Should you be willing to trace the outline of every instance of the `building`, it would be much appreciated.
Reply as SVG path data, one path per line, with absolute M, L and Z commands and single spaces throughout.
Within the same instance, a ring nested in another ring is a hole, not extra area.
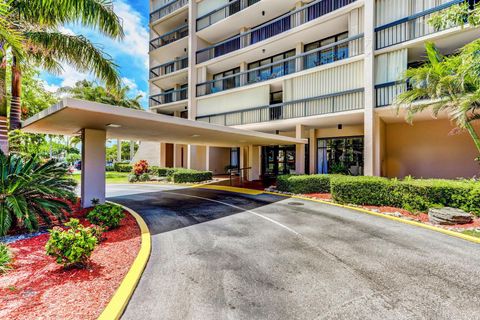
M 308 145 L 290 145 L 237 147 L 233 140 L 231 149 L 207 146 L 195 145 L 143 142 L 136 156 L 162 166 L 207 169 L 219 175 L 228 166 L 252 167 L 247 178 L 254 180 L 261 176 L 295 173 L 347 172 L 356 175 L 378 175 L 392 177 L 411 175 L 418 177 L 469 177 L 479 173 L 473 160 L 477 154 L 468 134 L 450 134 L 453 128 L 445 115 L 434 120 L 430 114 L 419 115 L 410 126 L 391 104 L 397 94 L 407 89 L 407 85 L 398 81 L 404 70 L 424 61 L 424 41 L 434 41 L 445 54 L 451 53 L 479 36 L 478 29 L 454 27 L 444 30 L 435 30 L 427 22 L 432 15 L 464 0 L 320 0 L 313 1 L 277 0 L 150 0 L 151 8 L 150 75 L 150 111 L 225 126 L 230 126 L 309 140 Z

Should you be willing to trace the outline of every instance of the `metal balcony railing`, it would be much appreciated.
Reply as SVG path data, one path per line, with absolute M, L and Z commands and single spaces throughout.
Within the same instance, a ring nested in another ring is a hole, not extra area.
M 189 1 L 187 0 L 176 0 L 169 2 L 154 11 L 150 13 L 150 23 L 152 23 L 166 16 L 187 5 Z
M 189 32 L 188 27 L 188 25 L 182 25 L 182 26 L 167 33 L 161 36 L 150 41 L 150 49 L 151 51 L 179 40 L 188 36 Z
M 162 105 L 171 103 L 176 102 L 182 101 L 187 99 L 187 94 L 188 88 L 182 88 L 182 89 L 170 91 L 155 95 L 151 96 L 149 100 L 149 107 L 151 108 Z
M 149 77 L 151 79 L 169 74 L 184 69 L 188 67 L 188 57 L 184 57 L 184 58 L 177 59 L 158 66 L 151 68 Z
M 221 7 L 198 18 L 196 22 L 196 30 L 199 31 L 206 28 L 215 23 L 235 14 L 247 8 L 260 1 L 261 0 L 236 0 L 228 3 Z
M 266 81 L 320 66 L 356 56 L 360 55 L 364 53 L 364 35 L 360 34 L 308 52 L 243 72 L 226 77 L 198 84 L 196 90 L 197 96 L 202 96 Z
M 238 35 L 209 47 L 197 51 L 197 63 L 201 63 L 212 59 L 238 50 L 260 42 L 270 38 L 325 15 L 334 11 L 357 1 L 358 0 L 317 0 L 310 4 L 279 17 L 271 21 L 252 29 L 247 32 Z
M 407 90 L 408 86 L 406 82 L 399 82 L 393 81 L 395 82 L 391 82 L 380 84 L 375 86 L 376 103 L 376 107 L 383 107 L 391 105 L 395 101 L 396 97 Z
M 364 88 L 352 90 L 299 100 L 238 111 L 198 117 L 197 120 L 220 125 L 230 126 L 266 122 L 270 121 L 281 120 L 304 117 L 356 110 L 364 109 Z
M 436 29 L 428 23 L 429 19 L 435 14 L 439 12 L 447 9 L 454 5 L 457 5 L 464 2 L 464 0 L 453 0 L 441 5 L 424 11 L 404 18 L 378 27 L 375 29 L 376 33 L 376 49 L 378 50 L 425 36 L 438 32 L 443 31 L 443 30 Z

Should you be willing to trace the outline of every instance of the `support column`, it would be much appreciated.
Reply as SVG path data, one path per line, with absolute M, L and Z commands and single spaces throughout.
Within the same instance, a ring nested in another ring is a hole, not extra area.
M 309 153 L 310 159 L 309 163 L 310 167 L 310 174 L 315 174 L 318 172 L 317 169 L 318 154 L 317 145 L 317 140 L 316 133 L 317 133 L 316 129 L 310 129 L 309 132 L 309 142 L 310 140 L 309 149 Z
M 106 153 L 105 141 L 106 143 L 106 131 L 102 130 L 88 129 L 82 129 L 82 162 L 81 185 L 81 202 L 83 208 L 91 207 L 93 199 L 98 199 L 99 203 L 105 203 L 105 198 L 106 177 L 105 173 Z
M 121 162 L 122 160 L 122 156 L 121 141 L 120 139 L 117 139 L 117 162 Z
M 297 58 L 295 64 L 296 72 L 303 70 L 304 66 L 304 58 L 299 58 L 298 60 Z M 297 56 L 303 53 L 304 53 L 304 44 L 301 42 L 296 44 L 296 54 Z
M 240 169 L 247 167 L 248 161 L 246 161 L 246 151 L 244 146 L 242 146 L 239 148 L 240 152 L 240 163 L 239 165 Z M 244 171 L 241 171 L 241 178 L 243 179 L 245 178 L 244 173 Z
M 208 165 L 207 164 L 207 147 L 205 146 L 192 145 L 188 145 L 187 160 L 187 168 L 189 169 L 200 170 L 207 170 Z
M 248 163 L 247 167 L 251 167 L 251 168 L 248 172 L 248 179 L 249 181 L 260 180 L 261 170 L 261 147 L 257 146 L 249 145 L 248 158 Z
M 195 120 L 197 113 L 196 87 L 198 78 L 197 77 L 196 58 L 196 54 L 198 47 L 198 41 L 196 33 L 196 25 L 198 5 L 197 1 L 189 1 L 189 12 L 188 21 L 189 25 L 188 50 L 189 65 L 188 70 L 188 119 Z
M 130 142 L 130 161 L 132 161 L 134 157 L 135 153 L 135 143 L 132 139 Z
M 296 161 L 295 168 L 296 174 L 305 174 L 305 150 L 306 146 L 303 144 L 297 144 L 296 146 L 295 163 Z M 303 125 L 300 124 L 296 125 L 296 138 L 299 139 L 305 139 L 305 133 L 306 127 Z
M 205 169 L 206 171 L 210 171 L 210 153 L 211 151 L 209 146 L 206 146 L 205 149 Z
M 166 160 L 167 154 L 166 143 L 160 143 L 160 167 L 166 167 Z M 174 162 L 175 164 L 175 159 Z
M 377 157 L 379 157 L 376 151 L 376 144 L 375 140 L 379 138 L 376 135 L 377 128 L 378 123 L 375 119 L 375 93 L 374 89 L 375 59 L 374 53 L 375 47 L 375 0 L 366 0 L 364 9 L 365 13 L 364 21 L 365 25 L 364 30 L 365 55 L 364 62 L 365 101 L 364 124 L 364 174 L 368 176 L 376 175 L 380 175 L 380 170 Z

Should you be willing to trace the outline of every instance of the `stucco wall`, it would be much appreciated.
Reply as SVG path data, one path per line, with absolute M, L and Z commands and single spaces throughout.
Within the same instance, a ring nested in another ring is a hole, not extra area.
M 415 122 L 413 126 L 405 123 L 391 124 L 386 124 L 386 139 L 385 144 L 386 150 L 384 162 L 387 177 L 403 177 L 409 175 L 427 178 L 445 178 L 472 177 L 480 171 L 474 160 L 478 155 L 470 137 L 467 133 L 451 134 L 453 128 L 448 120 L 435 120 L 429 121 Z
M 210 157 L 209 170 L 213 172 L 214 175 L 220 174 L 224 174 L 225 172 L 225 167 L 230 164 L 230 148 L 210 147 Z

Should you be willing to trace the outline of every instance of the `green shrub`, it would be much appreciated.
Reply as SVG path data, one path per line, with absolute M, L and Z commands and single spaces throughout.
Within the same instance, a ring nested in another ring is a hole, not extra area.
M 116 162 L 114 165 L 114 170 L 117 172 L 131 172 L 133 168 L 133 166 L 128 162 Z
M 394 182 L 385 178 L 375 177 L 362 177 L 342 176 L 338 176 L 334 179 L 331 179 L 330 183 L 331 185 L 331 191 L 333 199 L 341 203 L 345 203 L 361 205 L 376 205 L 381 206 L 386 205 L 388 206 L 393 204 L 393 200 L 392 193 Z
M 111 172 L 115 171 L 115 167 L 112 165 L 107 165 L 105 168 L 106 172 Z
M 111 229 L 118 227 L 121 221 L 125 217 L 124 210 L 120 206 L 109 204 L 102 204 L 94 207 L 94 209 L 88 213 L 87 218 L 92 224 L 100 226 L 104 228 Z
M 192 183 L 201 182 L 205 181 L 212 180 L 213 176 L 212 172 L 208 171 L 201 171 L 186 169 L 177 169 L 171 176 L 171 180 L 175 183 Z
M 157 167 L 155 166 L 150 168 L 149 173 L 156 176 L 161 177 L 171 177 L 175 172 L 181 170 L 185 170 L 182 168 L 169 168 Z
M 82 226 L 78 219 L 71 219 L 68 223 L 64 224 L 70 229 L 64 230 L 59 227 L 54 227 L 50 232 L 50 237 L 46 245 L 46 255 L 53 256 L 58 264 L 63 264 L 64 267 L 83 267 L 87 266 L 91 255 L 98 243 L 96 232 L 91 228 Z
M 279 191 L 290 192 L 296 194 L 323 193 L 330 193 L 330 182 L 331 176 L 327 175 L 286 175 L 277 177 L 277 182 L 276 186 Z
M 10 262 L 11 264 L 11 259 L 12 259 L 10 251 L 7 245 L 3 243 L 0 242 L 0 274 L 4 273 L 11 269 Z

